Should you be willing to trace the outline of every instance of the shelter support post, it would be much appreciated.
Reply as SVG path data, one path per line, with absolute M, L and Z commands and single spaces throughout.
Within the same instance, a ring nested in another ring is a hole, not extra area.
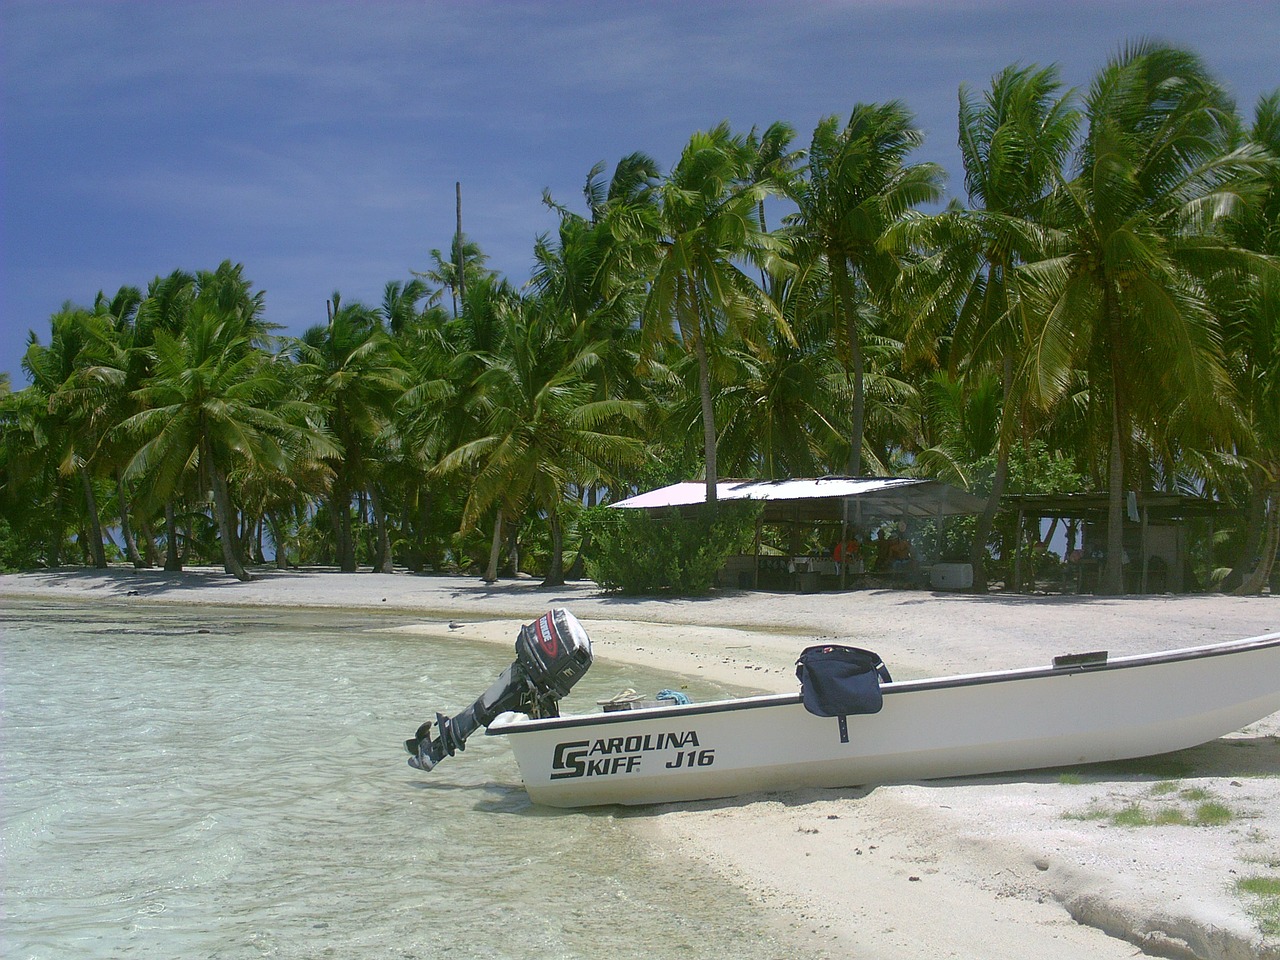
M 1020 591 L 1022 583 L 1022 545 L 1025 516 L 1025 511 L 1019 508 L 1014 535 L 1014 558 L 1012 579 L 1013 583 L 1013 589 Z

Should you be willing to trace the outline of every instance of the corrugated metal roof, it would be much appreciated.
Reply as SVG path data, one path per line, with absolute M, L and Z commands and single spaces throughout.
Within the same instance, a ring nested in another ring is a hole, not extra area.
M 828 477 L 811 479 L 723 481 L 717 483 L 717 498 L 721 501 L 762 501 L 766 503 L 766 520 L 772 522 L 787 520 L 836 520 L 841 518 L 843 502 L 857 500 L 866 510 L 882 515 L 895 516 L 932 517 L 981 512 L 985 501 L 960 489 L 935 480 L 908 478 L 868 478 Z M 692 481 L 678 483 L 631 497 L 610 506 L 621 509 L 663 509 L 673 507 L 689 508 L 705 502 L 705 482 Z

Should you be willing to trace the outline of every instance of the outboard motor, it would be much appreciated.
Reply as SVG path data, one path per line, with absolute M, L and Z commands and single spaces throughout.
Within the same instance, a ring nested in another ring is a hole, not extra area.
M 500 714 L 507 711 L 523 712 L 534 718 L 559 716 L 558 702 L 587 671 L 592 661 L 590 640 L 581 623 L 567 610 L 554 609 L 521 629 L 515 642 L 516 659 L 480 698 L 452 718 L 437 712 L 435 722 L 439 734 L 432 738 L 432 721 L 424 721 L 413 738 L 405 741 L 410 765 L 428 772 L 444 758 L 464 749 L 466 739 L 479 728 L 487 725 Z

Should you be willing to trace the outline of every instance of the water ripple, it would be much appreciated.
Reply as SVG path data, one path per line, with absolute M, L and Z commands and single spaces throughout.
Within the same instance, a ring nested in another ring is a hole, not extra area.
M 360 617 L 329 613 L 252 614 L 197 609 L 15 602 L 0 611 L 0 708 L 5 924 L 0 955 L 28 960 L 141 956 L 234 959 L 263 957 L 636 958 L 661 952 L 760 958 L 781 955 L 746 896 L 692 869 L 674 870 L 669 857 L 660 866 L 624 824 L 608 813 L 550 812 L 531 807 L 504 741 L 482 737 L 429 777 L 407 768 L 398 744 L 435 708 L 455 711 L 475 698 L 511 658 L 505 651 L 362 629 Z M 597 665 L 573 696 L 579 704 L 629 686 L 657 689 L 671 679 Z

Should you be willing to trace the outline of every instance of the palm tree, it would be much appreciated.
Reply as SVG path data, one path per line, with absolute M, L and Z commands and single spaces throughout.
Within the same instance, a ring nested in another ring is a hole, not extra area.
M 296 356 L 307 401 L 322 409 L 327 427 L 342 451 L 332 462 L 334 477 L 330 501 L 334 518 L 338 561 L 342 571 L 356 570 L 356 554 L 351 524 L 351 499 L 364 490 L 371 495 L 379 541 L 379 570 L 389 572 L 391 557 L 386 541 L 386 518 L 377 481 L 380 439 L 390 427 L 392 406 L 404 391 L 407 381 L 403 365 L 376 312 L 358 303 L 343 306 L 340 293 L 334 292 L 332 322 L 310 328 L 297 343 Z
M 455 234 L 451 246 L 451 251 L 447 260 L 441 250 L 433 248 L 429 253 L 435 267 L 422 273 L 415 272 L 415 276 L 436 283 L 440 288 L 449 290 L 452 299 L 453 317 L 458 318 L 460 299 L 466 287 L 472 284 L 477 278 L 493 273 L 483 267 L 488 258 L 474 241 L 467 240 L 465 234 Z M 459 273 L 460 262 L 463 268 Z
M 639 344 L 634 319 L 640 310 L 648 276 L 643 269 L 645 250 L 628 235 L 627 224 L 647 210 L 657 179 L 657 166 L 647 155 L 636 153 L 620 160 L 607 183 L 602 176 L 604 164 L 597 164 L 588 175 L 583 191 L 590 215 L 585 218 L 560 205 L 544 192 L 544 203 L 561 215 L 556 237 L 540 236 L 535 243 L 535 267 L 530 283 L 543 310 L 553 310 L 573 344 L 582 347 L 595 342 L 604 346 L 606 353 L 592 369 L 597 399 L 638 395 Z
M 0 396 L 0 521 L 7 521 L 10 534 L 26 541 L 25 555 L 54 567 L 59 566 L 66 547 L 66 531 L 73 518 L 74 495 L 59 467 L 63 461 L 62 448 L 66 435 L 56 415 L 50 412 L 48 395 L 34 385 Z
M 259 462 L 284 470 L 290 445 L 322 443 L 314 432 L 304 438 L 296 424 L 278 412 L 284 383 L 259 345 L 265 328 L 260 319 L 262 293 L 254 293 L 241 275 L 242 267 L 226 262 L 216 272 L 199 274 L 199 292 L 178 335 L 160 328 L 155 332 L 153 373 L 137 395 L 143 408 L 121 426 L 142 443 L 125 472 L 126 480 L 146 478 L 162 498 L 172 495 L 194 472 L 202 479 L 202 489 L 210 490 L 225 569 L 241 580 L 250 579 L 239 554 L 239 539 L 232 521 L 234 510 L 229 485 L 231 472 Z
M 746 182 L 769 182 L 774 184 L 778 193 L 789 197 L 794 191 L 798 175 L 798 167 L 803 157 L 803 152 L 792 150 L 791 145 L 796 136 L 794 128 L 783 122 L 775 122 L 759 134 L 754 127 L 747 137 L 747 145 L 752 155 Z M 769 230 L 766 215 L 766 197 L 762 196 L 758 204 L 759 221 L 762 229 Z M 760 286 L 772 294 L 771 285 L 777 280 L 762 268 L 760 272 Z
M 718 417 L 721 423 L 721 455 L 733 475 L 775 479 L 822 474 L 825 450 L 841 443 L 841 426 L 824 381 L 831 356 L 810 352 L 780 336 L 768 340 L 756 339 L 735 350 L 725 350 L 724 362 L 739 368 L 730 385 L 717 395 Z
M 176 337 L 183 329 L 198 289 L 195 275 L 176 269 L 164 278 L 158 276 L 151 281 L 136 314 L 130 354 L 130 384 L 136 393 L 153 373 L 155 334 L 160 329 Z M 178 491 L 174 491 L 162 500 L 166 533 L 166 554 L 164 569 L 177 572 L 182 566 L 178 545 L 177 510 L 175 500 Z M 144 516 L 148 507 L 155 509 L 162 504 L 153 495 L 155 490 L 145 490 L 141 498 Z
M 1275 162 L 1267 171 L 1266 190 L 1248 200 L 1228 225 L 1231 240 L 1246 249 L 1271 258 L 1268 268 L 1251 277 L 1229 272 L 1215 291 L 1224 308 L 1224 348 L 1232 380 L 1239 391 L 1244 426 L 1229 458 L 1235 474 L 1247 483 L 1250 519 L 1237 564 L 1222 584 L 1240 594 L 1259 593 L 1271 574 L 1280 540 L 1280 322 L 1280 223 L 1280 89 L 1259 100 L 1248 140 L 1266 149 Z
M 908 154 L 921 145 L 923 137 L 903 103 L 894 101 L 880 105 L 857 104 L 843 128 L 835 116 L 824 118 L 815 129 L 808 154 L 807 175 L 796 187 L 797 212 L 787 218 L 797 242 L 797 260 L 810 277 L 819 265 L 828 284 L 831 318 L 839 356 L 851 385 L 853 397 L 849 428 L 850 446 L 848 473 L 861 475 L 865 423 L 864 338 L 875 313 L 886 300 L 902 263 L 898 255 L 885 247 L 884 239 L 891 228 L 918 205 L 940 199 L 943 171 L 934 163 L 907 164 Z
M 421 318 L 417 305 L 428 296 L 427 284 L 419 277 L 404 283 L 397 281 L 389 281 L 384 288 L 384 295 L 381 311 L 381 319 L 389 333 L 396 338 L 400 337 Z
M 996 75 L 980 100 L 965 86 L 960 87 L 959 138 L 970 208 L 948 211 L 930 221 L 924 231 L 932 253 L 907 273 L 908 287 L 918 303 L 924 304 L 908 337 L 915 353 L 932 354 L 942 333 L 950 335 L 949 367 L 952 376 L 961 376 L 980 393 L 986 392 L 993 369 L 998 375 L 1002 400 L 995 472 L 970 548 L 975 591 L 986 591 L 985 550 L 1007 481 L 1010 449 L 1025 405 L 1015 393 L 1018 359 L 1025 355 L 1024 321 L 1017 289 L 1017 266 L 1040 258 L 1046 245 L 1045 200 L 1059 182 L 1073 144 L 1079 117 L 1068 96 L 1061 96 L 1056 68 L 1009 67 Z
M 461 444 L 440 462 L 438 472 L 468 471 L 473 481 L 463 515 L 463 527 L 474 526 L 492 508 L 515 512 L 532 505 L 547 520 L 552 540 L 551 560 L 543 585 L 563 584 L 563 511 L 570 488 L 585 485 L 623 465 L 640 463 L 645 448 L 640 440 L 619 431 L 620 425 L 639 415 L 639 404 L 634 401 L 593 398 L 594 388 L 586 373 L 599 360 L 603 344 L 574 351 L 556 322 L 555 314 L 540 309 L 537 303 L 523 303 L 503 312 L 506 329 L 504 352 L 483 356 L 483 367 L 470 402 L 482 427 L 482 434 Z
M 1086 99 L 1087 134 L 1080 150 L 1078 175 L 1056 191 L 1054 216 L 1062 232 L 1053 256 L 1024 268 L 1024 292 L 1035 298 L 1035 325 L 1028 352 L 1035 374 L 1029 386 L 1044 407 L 1066 393 L 1077 365 L 1086 370 L 1095 406 L 1105 413 L 1109 425 L 1107 558 L 1100 588 L 1111 593 L 1123 592 L 1123 508 L 1126 474 L 1135 424 L 1157 424 L 1179 405 L 1209 429 L 1222 429 L 1234 392 L 1223 359 L 1219 328 L 1204 292 L 1203 277 L 1231 263 L 1245 267 L 1240 252 L 1221 239 L 1219 230 L 1263 166 L 1264 152 L 1252 145 L 1231 149 L 1230 139 L 1236 124 L 1232 104 L 1193 53 L 1159 44 L 1141 43 L 1126 49 L 1097 76 Z
M 111 428 L 109 407 L 103 400 L 102 375 L 105 346 L 112 341 L 112 328 L 106 317 L 68 304 L 51 318 L 50 344 L 42 347 L 33 332 L 22 363 L 34 390 L 45 405 L 48 419 L 42 432 L 48 456 L 55 458 L 60 474 L 78 477 L 83 497 L 86 547 L 94 567 L 107 567 L 95 479 L 101 461 L 96 458 L 102 440 Z
M 116 427 L 137 410 L 134 394 L 141 384 L 145 370 L 143 343 L 140 338 L 138 319 L 144 296 L 137 287 L 125 286 L 109 299 L 100 291 L 95 299 L 94 314 L 106 322 L 97 327 L 99 340 L 99 362 L 82 372 L 84 380 L 93 386 L 94 402 L 98 405 L 103 431 L 98 443 L 103 473 L 114 479 L 121 537 L 127 559 L 138 569 L 148 566 L 155 547 L 148 540 L 146 556 L 139 550 L 131 519 L 131 492 L 123 477 L 124 468 L 133 452 L 124 436 Z M 90 402 L 86 396 L 77 401 L 81 404 Z M 142 527 L 149 532 L 149 525 L 144 522 Z
M 765 231 L 760 221 L 760 201 L 778 189 L 773 179 L 751 180 L 752 165 L 758 154 L 746 138 L 732 134 L 726 123 L 709 132 L 694 134 L 675 167 L 656 190 L 646 235 L 655 250 L 652 279 L 643 314 L 644 331 L 651 345 L 673 339 L 697 359 L 707 503 L 716 504 L 717 464 L 717 436 L 712 390 L 711 351 L 722 334 L 733 337 L 761 315 L 770 317 L 786 337 L 791 335 L 782 314 L 743 271 L 742 263 L 773 266 L 783 247 L 781 240 Z

